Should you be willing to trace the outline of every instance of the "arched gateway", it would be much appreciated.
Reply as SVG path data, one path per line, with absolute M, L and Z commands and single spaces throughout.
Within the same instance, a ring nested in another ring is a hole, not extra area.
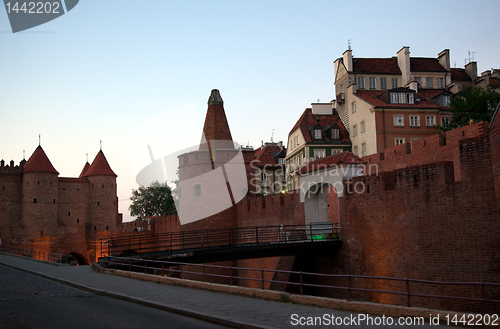
M 305 166 L 298 171 L 300 195 L 300 201 L 304 202 L 305 216 L 305 223 L 308 224 L 316 222 L 324 222 L 329 221 L 328 214 L 328 207 L 329 209 L 327 190 L 329 186 L 334 186 L 338 197 L 344 196 L 344 189 L 343 180 L 363 175 L 363 170 L 365 162 L 351 152 L 346 151 L 341 153 L 314 161 Z

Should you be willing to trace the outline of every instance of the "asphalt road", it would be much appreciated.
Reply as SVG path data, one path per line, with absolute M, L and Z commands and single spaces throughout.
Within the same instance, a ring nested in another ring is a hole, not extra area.
M 133 329 L 144 328 L 152 329 L 159 328 L 205 328 L 212 329 L 225 327 L 157 309 L 109 297 L 97 295 L 30 274 L 0 265 L 0 328 L 30 329 L 37 328 L 75 328 L 107 328 Z

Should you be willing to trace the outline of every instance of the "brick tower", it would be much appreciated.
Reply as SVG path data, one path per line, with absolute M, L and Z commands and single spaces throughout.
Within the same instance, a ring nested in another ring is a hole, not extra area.
M 21 216 L 25 230 L 24 239 L 31 239 L 44 236 L 44 230 L 50 229 L 57 227 L 58 187 L 58 172 L 53 166 L 41 146 L 38 146 L 32 155 L 24 165 L 22 176 L 22 195 Z
M 492 166 L 494 181 L 496 199 L 497 205 L 497 209 L 500 215 L 500 112 L 500 104 L 499 104 L 492 118 L 489 129 L 490 129 L 490 142 L 492 161 Z
M 88 216 L 86 222 L 86 231 L 88 235 L 92 235 L 98 232 L 113 231 L 117 230 L 117 219 L 118 207 L 116 179 L 117 175 L 112 170 L 102 150 L 100 150 L 90 166 L 85 165 L 80 176 L 87 178 L 89 182 Z

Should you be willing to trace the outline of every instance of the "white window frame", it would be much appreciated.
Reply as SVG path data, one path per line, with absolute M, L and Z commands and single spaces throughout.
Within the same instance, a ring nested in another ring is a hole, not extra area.
M 357 125 L 354 125 L 353 128 L 353 135 L 354 137 L 357 136 Z
M 396 93 L 390 93 L 390 102 L 393 104 L 397 104 L 398 102 L 398 94 Z
M 366 147 L 366 143 L 362 143 L 362 156 L 366 156 L 367 154 Z
M 261 182 L 267 182 L 267 179 L 268 177 L 266 172 L 261 172 Z
M 332 129 L 331 131 L 331 135 L 332 139 L 339 139 L 340 137 L 340 130 L 338 129 Z
M 382 91 L 383 90 L 387 90 L 387 78 L 380 78 L 380 83 Z
M 436 116 L 434 115 L 427 115 L 426 118 L 426 126 L 431 127 L 436 125 Z
M 352 102 L 352 113 L 356 113 L 356 102 Z
M 362 121 L 361 124 L 361 133 L 365 132 L 365 121 Z
M 450 102 L 451 102 L 450 96 L 443 96 L 443 106 L 450 106 Z
M 354 149 L 354 153 L 357 157 L 359 155 L 358 152 L 358 146 L 355 146 Z
M 400 104 L 406 104 L 407 102 L 407 98 L 405 93 L 399 93 L 398 96 L 398 100 Z
M 408 104 L 414 104 L 414 95 L 413 93 L 409 93 L 407 98 L 408 100 Z
M 317 139 L 321 139 L 322 137 L 322 130 L 320 129 L 314 129 L 314 138 Z
M 410 127 L 420 127 L 420 115 L 410 115 L 409 118 L 409 123 Z
M 442 117 L 444 118 L 441 118 L 441 121 L 442 127 L 446 127 L 448 124 L 449 126 L 450 118 L 446 117 Z
M 397 137 L 393 140 L 395 140 L 395 144 L 393 145 L 400 145 L 405 143 L 405 138 L 403 137 Z
M 365 78 L 363 77 L 358 77 L 358 89 L 365 89 Z
M 369 77 L 369 89 L 376 89 L 376 77 Z
M 404 115 L 393 115 L 393 123 L 395 127 L 404 127 Z
M 325 157 L 325 153 L 326 153 L 325 149 L 315 149 L 314 151 L 314 155 L 315 159 L 325 158 L 323 157 Z

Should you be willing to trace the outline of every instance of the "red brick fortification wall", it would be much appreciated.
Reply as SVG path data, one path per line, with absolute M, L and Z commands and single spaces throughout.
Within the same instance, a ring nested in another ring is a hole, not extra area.
M 9 165 L 5 166 L 4 162 L 1 162 L 0 167 L 0 237 L 2 240 L 2 245 L 6 245 L 10 243 L 10 229 L 12 225 L 20 224 L 21 216 L 21 212 L 22 182 L 21 178 L 22 166 L 14 166 L 13 162 Z
M 490 143 L 492 158 L 492 167 L 494 178 L 495 189 L 497 204 L 496 204 L 498 212 L 500 213 L 500 113 L 497 112 L 495 117 L 490 127 Z
M 332 255 L 328 262 L 316 262 L 314 272 L 335 273 L 420 279 L 424 280 L 458 282 L 500 282 L 500 228 L 493 180 L 492 161 L 488 135 L 462 140 L 458 151 L 462 181 L 455 183 L 453 162 L 443 162 L 406 168 L 382 173 L 378 176 L 360 177 L 352 180 L 351 185 L 361 182 L 370 187 L 369 191 L 362 194 L 349 194 L 340 199 L 343 246 L 338 253 Z M 441 299 L 432 299 L 413 297 L 411 305 L 441 309 L 450 309 L 469 312 L 481 312 L 481 303 L 463 302 Z M 414 283 L 411 287 L 412 292 L 428 294 L 466 294 L 472 297 L 481 297 L 481 288 L 444 288 Z M 390 290 L 405 291 L 405 283 L 353 279 L 353 286 Z M 355 298 L 372 301 L 405 305 L 407 301 L 405 296 L 357 293 Z M 487 289 L 487 298 L 500 299 L 500 293 L 498 289 Z M 488 304 L 488 311 L 500 312 L 499 304 Z M 331 296 L 347 297 L 337 292 L 329 292 Z M 337 280 L 339 284 L 347 284 L 341 280 Z M 326 293 L 319 290 L 315 293 Z
M 455 175 L 455 181 L 461 181 L 461 175 L 459 157 L 459 145 L 461 140 L 474 137 L 484 136 L 488 135 L 488 122 L 481 122 L 474 124 L 459 128 L 446 132 L 446 135 L 438 134 L 411 142 L 387 148 L 384 152 L 362 157 L 368 163 L 364 170 L 368 176 L 377 172 L 389 171 L 412 166 L 443 161 L 451 161 L 454 163 Z

